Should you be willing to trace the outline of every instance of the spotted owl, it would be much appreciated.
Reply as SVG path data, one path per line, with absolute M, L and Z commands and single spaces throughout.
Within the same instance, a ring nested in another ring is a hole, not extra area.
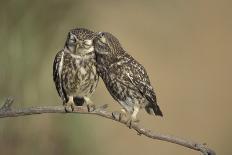
M 146 71 L 144 67 L 125 51 L 122 47 L 118 39 L 111 34 L 107 32 L 100 32 L 94 40 L 94 45 L 96 54 L 97 66 L 97 71 L 99 75 L 103 80 L 109 92 L 114 99 L 123 107 L 123 111 L 130 115 L 131 121 L 136 121 L 137 114 L 141 108 L 145 108 L 145 109 L 148 114 L 155 115 L 163 116 L 163 115 L 157 103 L 156 96 L 153 87 L 152 87 L 148 76 Z
M 58 93 L 62 100 L 65 107 L 72 107 L 72 111 L 75 104 L 80 106 L 86 103 L 88 107 L 93 105 L 90 99 L 90 95 L 91 96 L 95 90 L 99 79 L 99 77 L 96 71 L 96 61 L 93 43 L 93 39 L 96 37 L 96 33 L 87 29 L 81 28 L 77 28 L 70 31 L 66 40 L 64 48 L 56 54 L 55 59 L 53 65 L 53 79 Z

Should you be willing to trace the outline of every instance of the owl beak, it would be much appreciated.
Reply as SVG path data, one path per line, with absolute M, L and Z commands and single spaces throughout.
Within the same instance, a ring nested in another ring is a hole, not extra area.
M 78 43 L 77 41 L 77 45 L 76 48 L 79 49 L 84 48 L 83 44 L 80 40 Z

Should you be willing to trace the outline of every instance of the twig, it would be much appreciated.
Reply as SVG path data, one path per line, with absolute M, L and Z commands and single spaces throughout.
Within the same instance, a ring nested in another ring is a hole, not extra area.
M 135 130 L 139 135 L 143 135 L 150 138 L 164 141 L 169 142 L 183 146 L 194 150 L 202 152 L 202 154 L 207 155 L 216 155 L 216 153 L 211 149 L 202 144 L 187 140 L 186 140 L 172 136 L 153 132 L 151 130 L 140 127 L 138 124 L 131 124 L 131 128 Z M 8 98 L 0 109 L 0 118 L 9 117 L 16 117 L 21 116 L 38 114 L 49 113 L 67 113 L 64 107 L 62 106 L 44 106 L 32 107 L 20 109 L 12 109 L 11 106 L 13 102 L 13 98 Z M 113 116 L 111 112 L 106 111 L 107 105 L 102 105 L 104 106 L 99 107 L 94 110 L 90 112 L 89 113 L 87 107 L 82 106 L 78 107 L 75 107 L 73 112 L 70 113 L 88 114 L 91 114 L 101 116 L 121 123 L 127 125 L 127 120 L 123 119 L 118 119 Z

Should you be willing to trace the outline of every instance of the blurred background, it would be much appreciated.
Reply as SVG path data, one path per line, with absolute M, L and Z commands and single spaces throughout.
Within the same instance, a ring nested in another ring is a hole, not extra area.
M 61 103 L 52 80 L 52 65 L 55 54 L 63 48 L 67 33 L 71 28 L 83 27 L 98 31 L 108 31 L 114 34 L 121 42 L 124 48 L 146 68 L 156 92 L 160 106 L 164 114 L 163 118 L 149 116 L 143 111 L 138 114 L 143 126 L 158 132 L 169 134 L 195 141 L 205 143 L 221 155 L 227 155 L 232 154 L 231 146 L 232 142 L 232 116 L 231 112 L 232 104 L 232 74 L 231 70 L 232 64 L 232 9 L 232 1 L 226 0 L 221 1 L 199 0 L 194 1 L 174 0 L 162 1 L 158 0 L 148 1 L 123 1 L 65 0 L 48 1 L 42 0 L 11 0 L 7 1 L 1 0 L 0 12 L 0 104 L 9 96 L 14 96 L 16 100 L 14 106 L 19 108 L 31 106 L 60 105 Z M 1 154 L 13 155 L 68 154 L 82 154 L 89 155 L 93 154 L 112 155 L 152 154 L 163 155 L 173 154 L 177 155 L 197 155 L 201 153 L 177 145 L 147 138 L 143 136 L 137 136 L 135 132 L 120 124 L 97 116 L 64 114 L 45 114 L 22 117 L 0 119 L 0 146 Z M 119 109 L 119 105 L 111 98 L 101 80 L 92 100 L 98 105 L 109 104 L 111 110 Z

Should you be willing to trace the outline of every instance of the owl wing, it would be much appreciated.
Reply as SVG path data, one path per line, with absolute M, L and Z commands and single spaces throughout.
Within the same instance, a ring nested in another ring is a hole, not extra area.
M 55 84 L 57 91 L 62 100 L 62 101 L 66 103 L 67 101 L 67 96 L 65 91 L 63 87 L 61 76 L 62 69 L 63 67 L 63 62 L 64 52 L 63 50 L 59 52 L 58 52 L 55 57 L 53 64 L 53 80 Z
M 149 103 L 147 109 L 152 109 L 156 115 L 158 115 L 163 116 L 163 115 L 157 103 L 156 96 L 152 86 L 151 86 L 149 78 L 145 69 L 145 68 L 130 56 L 131 61 L 128 62 L 131 64 L 125 66 L 127 66 L 128 67 L 127 72 L 127 76 L 130 80 L 131 82 L 140 92 L 147 100 Z M 149 110 L 148 111 L 150 114 Z

